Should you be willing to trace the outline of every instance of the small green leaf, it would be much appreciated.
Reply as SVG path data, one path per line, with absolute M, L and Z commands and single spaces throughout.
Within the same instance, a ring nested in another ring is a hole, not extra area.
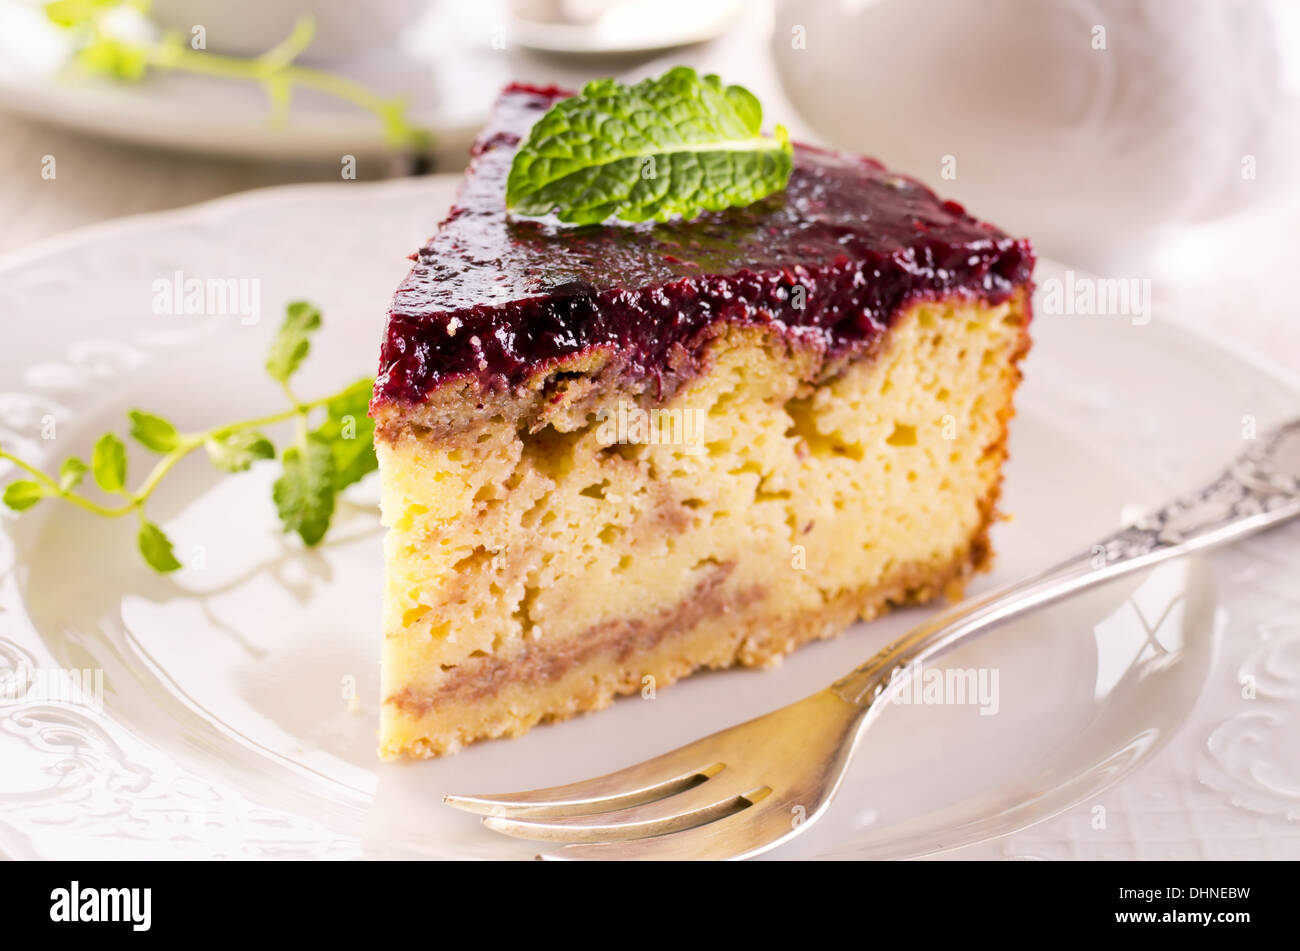
M 330 447 L 334 460 L 335 479 L 334 485 L 337 492 L 359 481 L 365 476 L 376 469 L 378 465 L 373 443 L 373 422 L 361 416 L 356 426 L 354 437 L 335 439 L 330 442 Z
M 46 491 L 39 483 L 29 480 L 21 480 L 10 483 L 5 489 L 3 495 L 3 501 L 9 508 L 15 511 L 23 511 L 35 505 L 46 495 Z
M 60 468 L 59 486 L 62 491 L 67 492 L 77 487 L 81 482 L 88 468 L 84 462 L 75 456 L 65 459 Z
M 133 409 L 129 412 L 130 424 L 130 435 L 147 448 L 157 453 L 167 453 L 178 447 L 181 440 L 180 434 L 172 423 L 156 415 Z
M 784 188 L 793 170 L 793 148 L 784 129 L 778 126 L 773 137 L 761 135 L 762 106 L 750 92 L 739 86 L 724 87 L 716 75 L 699 76 L 693 69 L 678 66 L 661 76 L 627 86 L 608 78 L 588 83 L 580 95 L 560 100 L 535 123 L 513 159 L 508 178 L 506 202 L 509 210 L 522 215 L 556 214 L 562 222 L 597 225 L 613 217 L 630 222 L 695 217 L 704 212 L 748 205 Z
M 105 433 L 95 444 L 92 455 L 91 469 L 95 480 L 101 489 L 109 493 L 120 493 L 125 485 L 127 466 L 125 447 L 122 441 L 112 433 Z
M 77 62 L 87 72 L 125 81 L 137 81 L 143 78 L 148 68 L 148 48 L 99 33 L 77 52 Z
M 337 418 L 343 415 L 354 415 L 363 416 L 367 414 L 374 389 L 375 379 L 371 377 L 366 377 L 356 381 L 331 399 L 327 405 L 329 415 L 333 418 Z
M 273 379 L 282 383 L 287 381 L 298 368 L 310 351 L 310 334 L 321 327 L 321 312 L 308 302 L 298 301 L 289 304 L 286 309 L 286 316 L 273 341 L 267 358 L 266 369 Z
M 150 522 L 143 522 L 138 535 L 139 549 L 146 562 L 157 572 L 167 573 L 183 567 L 173 554 L 173 545 L 164 532 L 156 525 Z
M 377 468 L 377 460 L 373 445 L 374 422 L 366 415 L 374 384 L 373 378 L 365 378 L 354 383 L 327 404 L 327 418 L 315 432 L 315 436 L 329 444 L 334 463 L 334 488 L 339 491 L 356 482 Z
M 307 546 L 314 546 L 324 537 L 333 514 L 335 499 L 333 455 L 329 443 L 312 434 L 301 452 L 297 446 L 286 449 L 282 456 L 283 472 L 273 485 L 273 498 L 285 532 L 297 532 Z
M 71 0 L 49 0 L 44 5 L 44 11 L 47 19 L 59 26 L 66 27 L 74 26 L 88 19 L 85 4 Z
M 63 27 L 72 27 L 90 23 L 98 13 L 106 11 L 119 4 L 122 0 L 49 0 L 44 5 L 45 16 L 52 22 Z
M 258 432 L 249 430 L 230 434 L 221 438 L 210 437 L 205 442 L 205 448 L 213 464 L 219 468 L 232 473 L 247 470 L 255 460 L 275 458 L 275 448 L 268 438 Z

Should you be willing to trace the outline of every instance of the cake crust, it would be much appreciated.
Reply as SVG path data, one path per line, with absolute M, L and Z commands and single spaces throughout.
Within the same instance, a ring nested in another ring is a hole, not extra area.
M 538 657 L 517 668 L 515 664 L 485 662 L 478 670 L 468 670 L 456 686 L 428 694 L 405 690 L 387 699 L 396 717 L 411 731 L 411 741 L 383 749 L 384 755 L 420 758 L 448 755 L 478 740 L 520 736 L 539 724 L 559 721 L 606 708 L 619 697 L 669 685 L 702 668 L 769 667 L 808 642 L 836 637 L 857 620 L 872 620 L 896 608 L 925 603 L 940 594 L 958 599 L 968 576 L 988 567 L 987 524 L 971 554 L 938 571 L 928 566 L 904 567 L 886 585 L 842 595 L 831 603 L 775 624 L 748 629 L 740 617 L 744 603 L 724 602 L 707 594 L 703 604 L 686 601 L 657 617 L 641 621 L 644 633 L 607 638 L 593 631 L 594 650 L 583 658 Z M 614 620 L 609 626 L 626 629 L 631 622 Z

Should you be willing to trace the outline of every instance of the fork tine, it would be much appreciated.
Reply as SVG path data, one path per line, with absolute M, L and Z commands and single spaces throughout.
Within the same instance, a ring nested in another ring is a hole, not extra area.
M 723 769 L 723 764 L 708 758 L 696 743 L 631 767 L 582 782 L 511 794 L 493 795 L 445 795 L 444 803 L 475 814 L 500 817 L 558 817 L 587 815 L 634 807 L 685 791 L 702 783 Z
M 723 772 L 722 776 L 700 784 L 686 791 L 628 808 L 603 813 L 553 818 L 522 818 L 488 817 L 482 821 L 487 828 L 515 837 L 564 842 L 604 842 L 668 834 L 712 822 L 748 808 L 770 793 L 771 789 Z
M 576 817 L 630 809 L 690 790 L 717 775 L 728 763 L 753 762 L 759 756 L 770 762 L 810 755 L 808 740 L 813 737 L 834 750 L 843 734 L 860 720 L 860 709 L 848 704 L 831 690 L 823 690 L 791 705 L 718 732 L 637 765 L 582 782 L 504 795 L 446 795 L 444 803 L 478 815 L 517 819 Z M 742 796 L 747 789 L 730 787 L 731 795 Z M 757 787 L 757 779 L 748 788 Z
M 807 820 L 797 823 L 792 820 L 791 801 L 788 796 L 769 794 L 755 805 L 708 823 L 666 834 L 628 840 L 567 845 L 554 851 L 537 855 L 542 860 L 588 860 L 609 861 L 620 860 L 665 861 L 742 859 L 764 852 L 794 835 L 803 825 L 820 817 L 820 809 L 808 816 Z

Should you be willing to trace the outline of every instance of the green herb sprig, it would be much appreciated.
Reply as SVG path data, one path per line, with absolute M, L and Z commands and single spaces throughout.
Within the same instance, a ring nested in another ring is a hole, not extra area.
M 273 122 L 282 123 L 287 115 L 294 87 L 310 88 L 344 100 L 375 114 L 383 123 L 387 140 L 393 148 L 422 148 L 428 145 L 428 132 L 409 122 L 407 102 L 400 98 L 385 97 L 348 78 L 322 70 L 297 65 L 295 61 L 309 46 L 315 34 L 315 20 L 307 14 L 299 18 L 287 39 L 258 57 L 242 58 L 192 49 L 181 35 L 171 30 L 152 42 L 122 36 L 112 25 L 113 16 L 125 7 L 147 17 L 150 0 L 47 0 L 43 7 L 49 21 L 75 34 L 77 64 L 86 72 L 123 81 L 140 81 L 150 70 L 175 71 L 260 84 L 271 102 Z
M 284 531 L 296 533 L 308 547 L 318 544 L 329 529 L 338 493 L 378 467 L 373 445 L 373 421 L 366 416 L 374 380 L 366 377 L 330 395 L 306 401 L 298 399 L 289 382 L 309 353 L 311 335 L 322 327 L 321 312 L 313 305 L 301 301 L 288 304 L 285 318 L 273 341 L 265 364 L 269 376 L 280 385 L 291 405 L 285 410 L 187 433 L 162 416 L 139 410 L 128 412 L 128 436 L 160 458 L 136 488 L 129 489 L 126 442 L 112 431 L 96 440 L 89 464 L 74 456 L 63 460 L 56 478 L 0 447 L 0 458 L 11 462 L 33 478 L 12 481 L 3 489 L 3 504 L 22 513 L 47 498 L 61 499 L 105 519 L 136 514 L 139 520 L 138 547 L 145 561 L 155 570 L 164 574 L 182 567 L 166 534 L 146 516 L 146 504 L 168 473 L 182 460 L 202 447 L 212 464 L 226 473 L 246 471 L 257 461 L 275 459 L 278 450 L 260 429 L 281 421 L 296 420 L 295 440 L 279 454 L 282 470 L 271 492 Z M 103 504 L 76 491 L 87 474 L 114 503 Z
M 554 213 L 562 222 L 597 225 L 613 217 L 627 222 L 662 221 L 678 216 L 689 220 L 704 212 L 748 205 L 785 188 L 793 168 L 793 149 L 785 129 L 777 125 L 774 137 L 761 134 L 762 107 L 756 97 L 740 85 L 724 86 L 716 75 L 699 76 L 693 68 L 675 67 L 662 76 L 628 86 L 607 78 L 588 83 L 579 95 L 561 100 L 536 122 L 513 160 L 507 183 L 506 205 L 514 214 L 538 216 Z

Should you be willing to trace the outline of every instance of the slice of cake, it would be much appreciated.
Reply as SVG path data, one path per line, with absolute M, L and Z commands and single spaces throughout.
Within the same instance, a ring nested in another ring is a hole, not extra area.
M 748 207 L 710 213 L 691 222 L 583 228 L 506 217 L 503 193 L 513 154 L 532 124 L 566 92 L 518 85 L 506 89 L 481 139 L 457 204 L 419 256 L 392 303 L 372 410 L 382 477 L 387 569 L 382 681 L 381 754 L 441 755 L 479 738 L 521 734 L 539 722 L 605 706 L 617 695 L 665 685 L 699 668 L 768 664 L 806 641 L 835 635 L 855 620 L 959 590 L 965 577 L 986 566 L 1019 362 L 1027 348 L 1033 250 L 870 159 L 798 146 L 788 188 Z

